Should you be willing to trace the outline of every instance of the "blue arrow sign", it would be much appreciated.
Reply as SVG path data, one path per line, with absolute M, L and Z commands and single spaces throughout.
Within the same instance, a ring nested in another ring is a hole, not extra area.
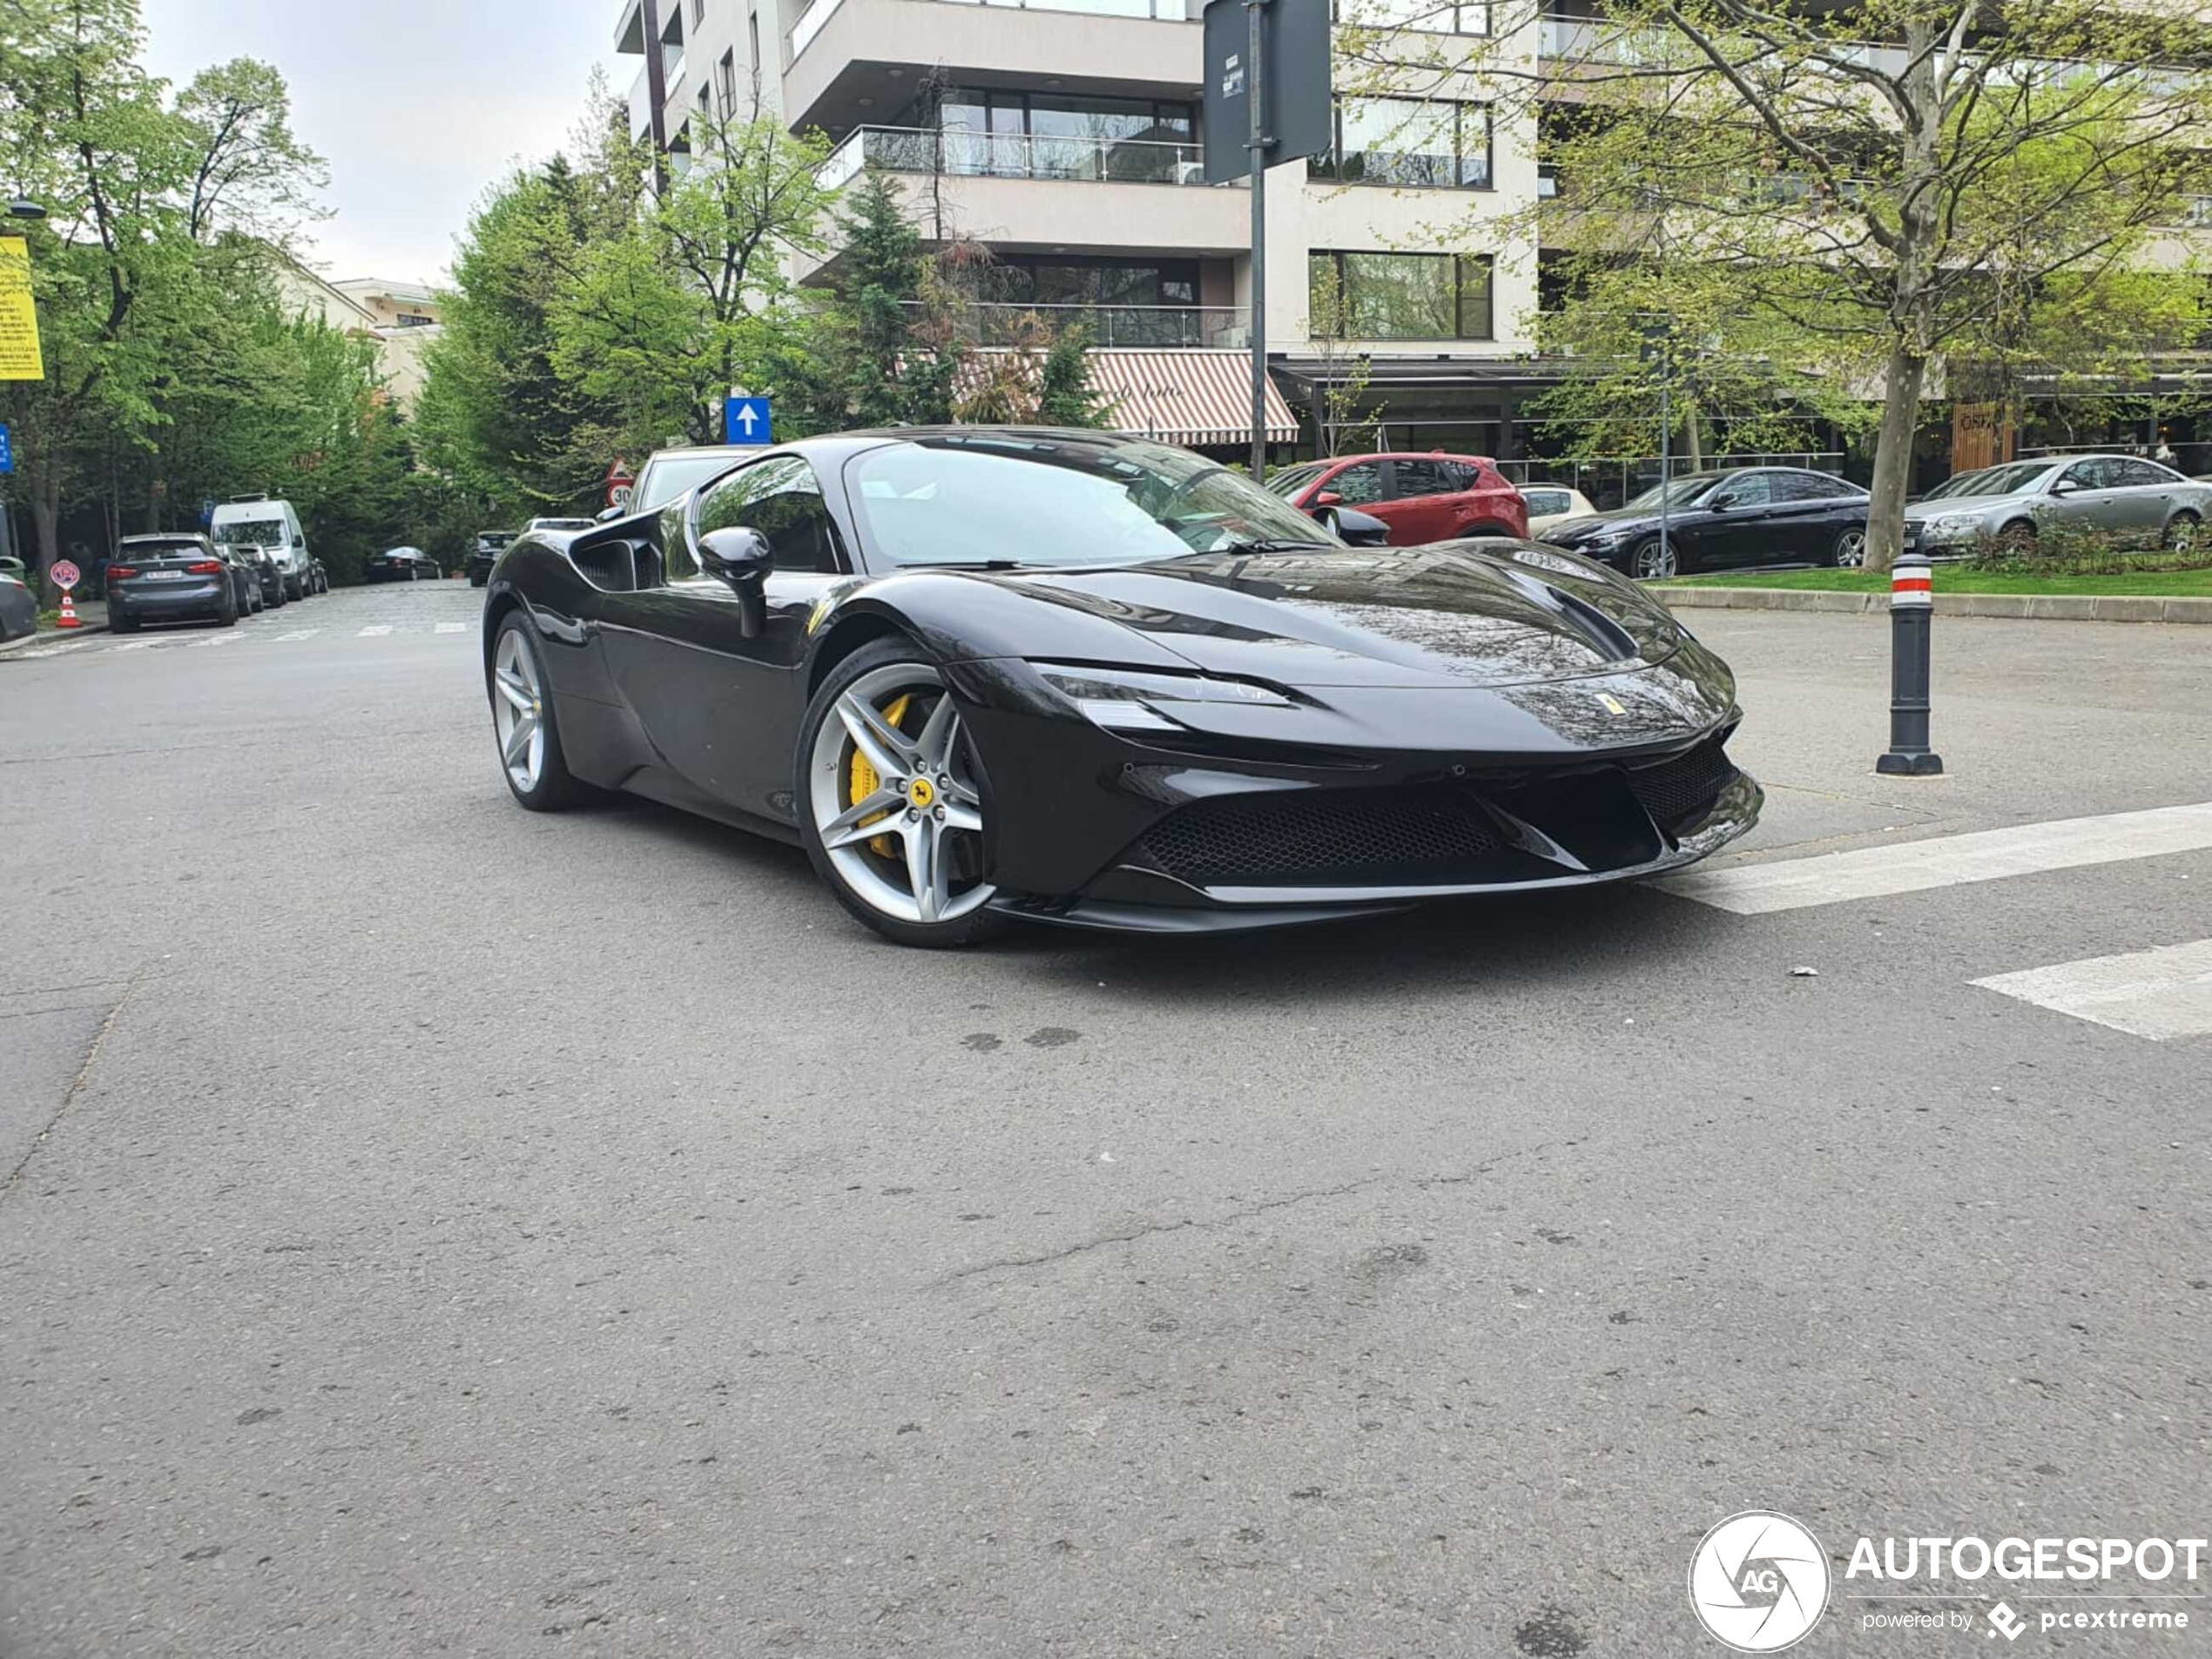
M 766 446 L 773 443 L 771 400 L 765 396 L 731 397 L 725 401 L 725 441 L 726 444 L 742 446 Z
M 4 424 L 0 424 L 0 474 L 12 474 L 16 469 L 12 444 L 11 428 Z

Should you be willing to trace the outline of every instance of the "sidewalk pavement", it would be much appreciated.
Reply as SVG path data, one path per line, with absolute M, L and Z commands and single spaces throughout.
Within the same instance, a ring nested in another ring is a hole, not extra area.
M 2212 598 L 2183 597 L 1943 593 L 1939 573 L 1933 601 L 1935 615 L 2034 620 L 2212 624 Z M 1857 614 L 1887 611 L 1891 597 L 1886 593 L 1791 589 L 1661 586 L 1651 589 L 1672 609 L 1757 610 Z

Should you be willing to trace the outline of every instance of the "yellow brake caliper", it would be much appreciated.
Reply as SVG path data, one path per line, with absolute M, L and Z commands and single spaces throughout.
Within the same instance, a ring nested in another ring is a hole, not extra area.
M 856 745 L 851 759 L 848 780 L 848 806 L 864 800 L 875 792 L 880 783 L 880 776 Z M 894 728 L 903 730 L 901 724 L 912 707 L 912 694 L 902 694 L 881 711 L 886 722 Z M 873 852 L 887 860 L 897 856 L 894 840 L 888 834 L 872 838 L 868 844 Z M 864 825 L 880 822 L 892 815 L 887 812 L 864 821 Z

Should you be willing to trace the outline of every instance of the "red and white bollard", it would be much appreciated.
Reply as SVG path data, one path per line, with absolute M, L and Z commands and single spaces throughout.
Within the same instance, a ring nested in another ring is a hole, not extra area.
M 1932 776 L 1944 772 L 1942 759 L 1930 747 L 1931 641 L 1933 577 L 1928 558 L 1922 553 L 1909 552 L 1899 555 L 1892 569 L 1892 696 L 1890 750 L 1878 759 L 1877 772 L 1892 775 Z

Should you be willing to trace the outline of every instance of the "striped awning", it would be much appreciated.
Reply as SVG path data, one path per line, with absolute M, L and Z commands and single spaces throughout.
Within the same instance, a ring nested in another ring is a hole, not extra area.
M 1185 446 L 1226 445 L 1248 442 L 1251 435 L 1250 355 L 1245 352 L 1192 347 L 1157 349 L 1103 348 L 1090 351 L 1091 384 L 1106 410 L 1105 421 L 1114 430 Z M 1266 436 L 1271 442 L 1293 442 L 1298 435 L 1298 423 L 1271 378 L 1266 387 Z

